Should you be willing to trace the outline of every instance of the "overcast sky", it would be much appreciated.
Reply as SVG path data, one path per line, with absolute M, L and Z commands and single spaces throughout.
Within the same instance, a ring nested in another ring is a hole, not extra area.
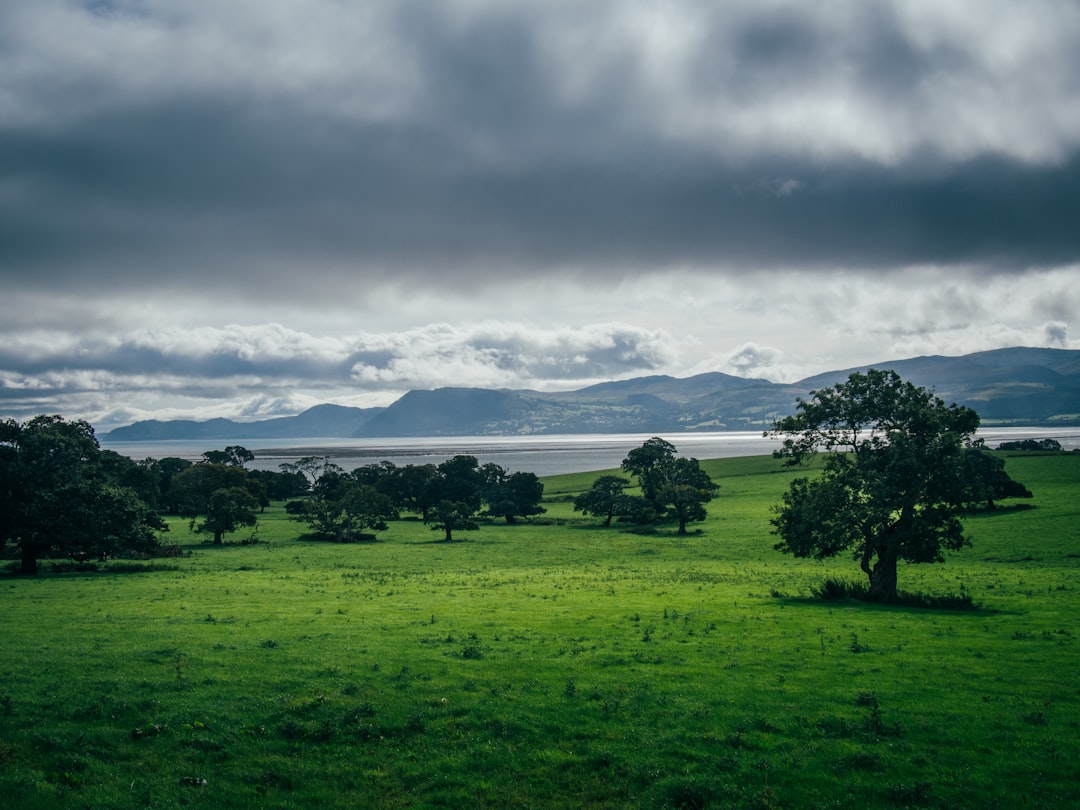
M 556 389 L 633 376 L 717 371 L 788 381 L 821 371 L 926 354 L 954 354 L 1017 345 L 1080 348 L 1080 5 L 1072 0 L 769 1 L 489 0 L 3 0 L 0 17 L 0 417 L 55 413 L 90 419 L 100 430 L 144 418 L 260 418 L 293 413 L 316 403 L 387 404 L 408 389 L 453 385 Z

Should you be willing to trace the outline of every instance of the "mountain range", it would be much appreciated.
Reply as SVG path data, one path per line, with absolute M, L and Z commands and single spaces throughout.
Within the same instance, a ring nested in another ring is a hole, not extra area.
M 385 408 L 354 408 L 330 404 L 318 405 L 295 416 L 241 423 L 226 419 L 161 421 L 149 420 L 118 428 L 105 435 L 110 441 L 154 441 L 176 439 L 265 439 L 610 433 L 758 430 L 795 411 L 799 398 L 847 379 L 852 372 L 889 368 L 906 380 L 929 389 L 946 402 L 968 406 L 979 412 L 984 425 L 1080 425 L 1080 351 L 1018 347 L 975 353 L 957 357 L 927 356 L 827 372 L 788 385 L 712 372 L 684 378 L 659 375 L 603 383 L 568 392 L 463 388 L 413 390 Z

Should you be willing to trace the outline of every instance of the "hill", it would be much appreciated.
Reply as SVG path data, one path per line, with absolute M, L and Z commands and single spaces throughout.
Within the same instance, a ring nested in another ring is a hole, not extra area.
M 244 423 L 224 419 L 139 422 L 106 434 L 109 441 L 220 438 L 372 437 L 666 432 L 713 430 L 757 430 L 794 411 L 799 398 L 846 379 L 851 373 L 871 368 L 892 369 L 907 380 L 934 391 L 941 399 L 975 408 L 986 425 L 1080 424 L 1080 351 L 1016 347 L 955 357 L 926 356 L 832 371 L 786 385 L 713 372 L 685 378 L 658 375 L 603 383 L 568 392 L 450 388 L 411 391 L 386 408 L 363 409 L 321 404 L 296 416 Z

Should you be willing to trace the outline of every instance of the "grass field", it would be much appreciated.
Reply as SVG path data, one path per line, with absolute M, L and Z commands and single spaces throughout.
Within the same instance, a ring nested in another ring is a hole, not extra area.
M 101 571 L 0 578 L 3 617 L 0 665 L 0 805 L 12 808 L 340 808 L 829 808 L 1060 808 L 1080 806 L 1080 454 L 1009 457 L 1008 472 L 1036 492 L 1029 508 L 976 516 L 967 521 L 974 545 L 941 565 L 901 567 L 901 589 L 931 593 L 970 593 L 981 606 L 976 612 L 952 612 L 813 601 L 806 594 L 826 576 L 857 576 L 853 561 L 806 562 L 773 552 L 768 519 L 790 476 L 768 457 L 703 462 L 722 487 L 706 522 L 685 538 L 666 528 L 642 535 L 573 514 L 570 501 L 596 474 L 547 478 L 547 515 L 515 527 L 488 523 L 451 545 L 416 520 L 397 521 L 376 543 L 344 546 L 305 542 L 279 507 L 265 512 L 255 545 L 203 546 L 177 523 L 172 537 L 192 552 L 181 559 L 107 564 Z

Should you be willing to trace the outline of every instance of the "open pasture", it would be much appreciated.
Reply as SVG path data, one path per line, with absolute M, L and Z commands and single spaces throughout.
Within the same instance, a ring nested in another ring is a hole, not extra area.
M 101 571 L 0 578 L 3 618 L 0 670 L 0 797 L 11 808 L 346 807 L 613 808 L 1080 807 L 1080 454 L 1009 457 L 1008 472 L 1036 493 L 1024 506 L 969 518 L 973 546 L 936 566 L 902 566 L 900 588 L 928 593 L 971 593 L 981 609 L 958 612 L 810 601 L 810 588 L 828 576 L 861 577 L 852 560 L 800 561 L 773 551 L 768 518 L 792 474 L 767 457 L 703 462 L 722 487 L 706 521 L 681 538 L 665 527 L 644 535 L 574 514 L 571 501 L 597 474 L 546 479 L 547 515 L 520 525 L 485 524 L 450 545 L 417 520 L 396 521 L 374 544 L 336 545 L 306 542 L 280 506 L 266 510 L 254 545 L 203 546 L 177 521 L 172 535 L 191 555 L 148 563 L 109 563 Z

